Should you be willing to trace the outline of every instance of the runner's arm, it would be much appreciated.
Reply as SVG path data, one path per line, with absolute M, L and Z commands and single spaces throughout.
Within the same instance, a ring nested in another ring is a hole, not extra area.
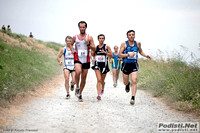
M 95 53 L 92 49 L 91 54 L 94 58 L 95 54 Z
M 109 58 L 112 58 L 113 56 L 111 49 L 107 44 L 106 48 L 107 47 L 106 49 L 108 50 L 107 56 L 109 56 Z
M 139 42 L 137 42 L 139 51 L 140 54 L 145 57 L 149 59 L 151 59 L 151 57 L 150 56 L 145 54 L 142 49 L 141 47 L 141 43 Z
M 119 53 L 119 57 L 124 58 L 124 57 L 128 57 L 128 54 L 123 54 L 124 49 L 125 51 L 126 45 L 125 43 L 122 43 L 120 47 Z
M 70 51 L 71 49 L 72 54 L 74 54 L 73 45 L 75 42 L 76 38 L 77 37 L 73 36 L 72 41 L 70 47 Z
M 62 61 L 60 60 L 63 54 L 64 50 L 64 48 L 61 48 L 61 49 L 57 57 L 57 60 L 60 66 L 62 65 Z
M 96 49 L 93 38 L 92 36 L 89 36 L 89 40 L 90 46 L 89 46 L 94 52 Z

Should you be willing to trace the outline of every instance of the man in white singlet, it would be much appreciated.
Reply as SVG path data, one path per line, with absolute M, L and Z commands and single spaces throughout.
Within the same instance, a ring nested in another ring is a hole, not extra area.
M 82 102 L 82 92 L 84 88 L 86 81 L 87 74 L 90 67 L 90 57 L 89 52 L 90 54 L 90 49 L 94 50 L 95 52 L 95 47 L 94 42 L 92 36 L 91 36 L 85 32 L 87 27 L 87 23 L 85 21 L 81 21 L 78 23 L 79 31 L 80 29 L 80 34 L 74 36 L 72 39 L 71 47 L 70 48 L 72 52 L 74 55 L 74 61 L 76 76 L 75 75 L 76 83 L 76 89 L 75 94 L 78 98 L 79 102 Z M 75 42 L 75 50 L 73 50 L 73 45 Z M 81 75 L 81 82 L 79 85 L 80 77 Z
M 64 68 L 63 69 L 65 81 L 65 87 L 67 92 L 66 99 L 69 99 L 70 98 L 69 89 L 69 82 L 70 72 L 71 74 L 72 79 L 71 86 L 71 91 L 75 90 L 74 89 L 75 79 L 75 75 L 74 60 L 74 56 L 71 52 L 70 47 L 72 39 L 72 37 L 68 36 L 65 38 L 66 46 L 61 49 L 57 57 L 57 62 L 58 60 L 59 65 L 62 65 L 62 63 Z M 62 56 L 63 55 L 64 57 L 64 64 L 60 59 Z

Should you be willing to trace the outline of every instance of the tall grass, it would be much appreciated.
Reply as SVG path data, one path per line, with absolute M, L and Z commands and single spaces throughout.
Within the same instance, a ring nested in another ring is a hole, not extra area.
M 182 110 L 188 111 L 195 110 L 200 110 L 200 70 L 199 65 L 195 63 L 191 63 L 189 64 L 184 61 L 183 62 L 183 58 L 179 53 L 178 56 L 172 58 L 168 58 L 166 61 L 158 59 L 156 60 L 148 60 L 140 59 L 139 62 L 140 70 L 139 68 L 138 81 L 138 86 L 141 88 L 149 90 L 155 95 L 153 96 L 160 96 L 164 97 L 174 105 L 177 109 Z
M 1 38 L 0 40 L 0 100 L 4 99 L 2 100 L 8 101 L 18 93 L 24 91 L 28 90 L 33 89 L 33 85 L 34 86 L 41 83 L 52 76 L 61 72 L 57 63 L 55 58 L 50 57 L 47 53 L 43 53 L 35 50 L 29 50 L 23 47 L 18 47 L 6 44 Z

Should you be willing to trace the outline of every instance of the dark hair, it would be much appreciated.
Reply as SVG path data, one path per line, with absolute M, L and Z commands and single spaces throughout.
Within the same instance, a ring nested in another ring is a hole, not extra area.
M 115 44 L 114 48 L 117 47 L 118 48 L 117 44 L 116 46 Z
M 65 39 L 66 42 L 67 40 L 68 39 L 72 39 L 72 37 L 71 36 L 67 36 Z
M 97 38 L 99 39 L 100 36 L 103 36 L 105 40 L 105 35 L 103 34 L 99 34 Z
M 136 33 L 135 32 L 134 30 L 129 30 L 127 33 L 127 35 L 128 37 L 128 33 L 132 32 Z
M 87 29 L 87 23 L 84 21 L 80 21 L 78 24 L 78 28 L 82 22 L 83 23 L 84 23 Z

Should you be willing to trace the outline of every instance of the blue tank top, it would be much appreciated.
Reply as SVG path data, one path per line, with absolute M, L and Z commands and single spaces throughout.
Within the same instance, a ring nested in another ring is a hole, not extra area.
M 120 61 L 117 59 L 121 59 L 119 58 L 119 54 L 115 55 L 113 51 L 112 64 L 112 68 L 116 69 L 120 69 L 121 65 Z
M 137 62 L 138 58 L 138 49 L 136 41 L 134 41 L 134 45 L 132 48 L 129 44 L 127 40 L 126 43 L 127 46 L 123 53 L 126 54 L 129 52 L 133 52 L 134 51 L 135 52 L 135 56 L 133 57 L 127 57 L 123 58 L 123 62 L 128 63 L 132 63 Z

